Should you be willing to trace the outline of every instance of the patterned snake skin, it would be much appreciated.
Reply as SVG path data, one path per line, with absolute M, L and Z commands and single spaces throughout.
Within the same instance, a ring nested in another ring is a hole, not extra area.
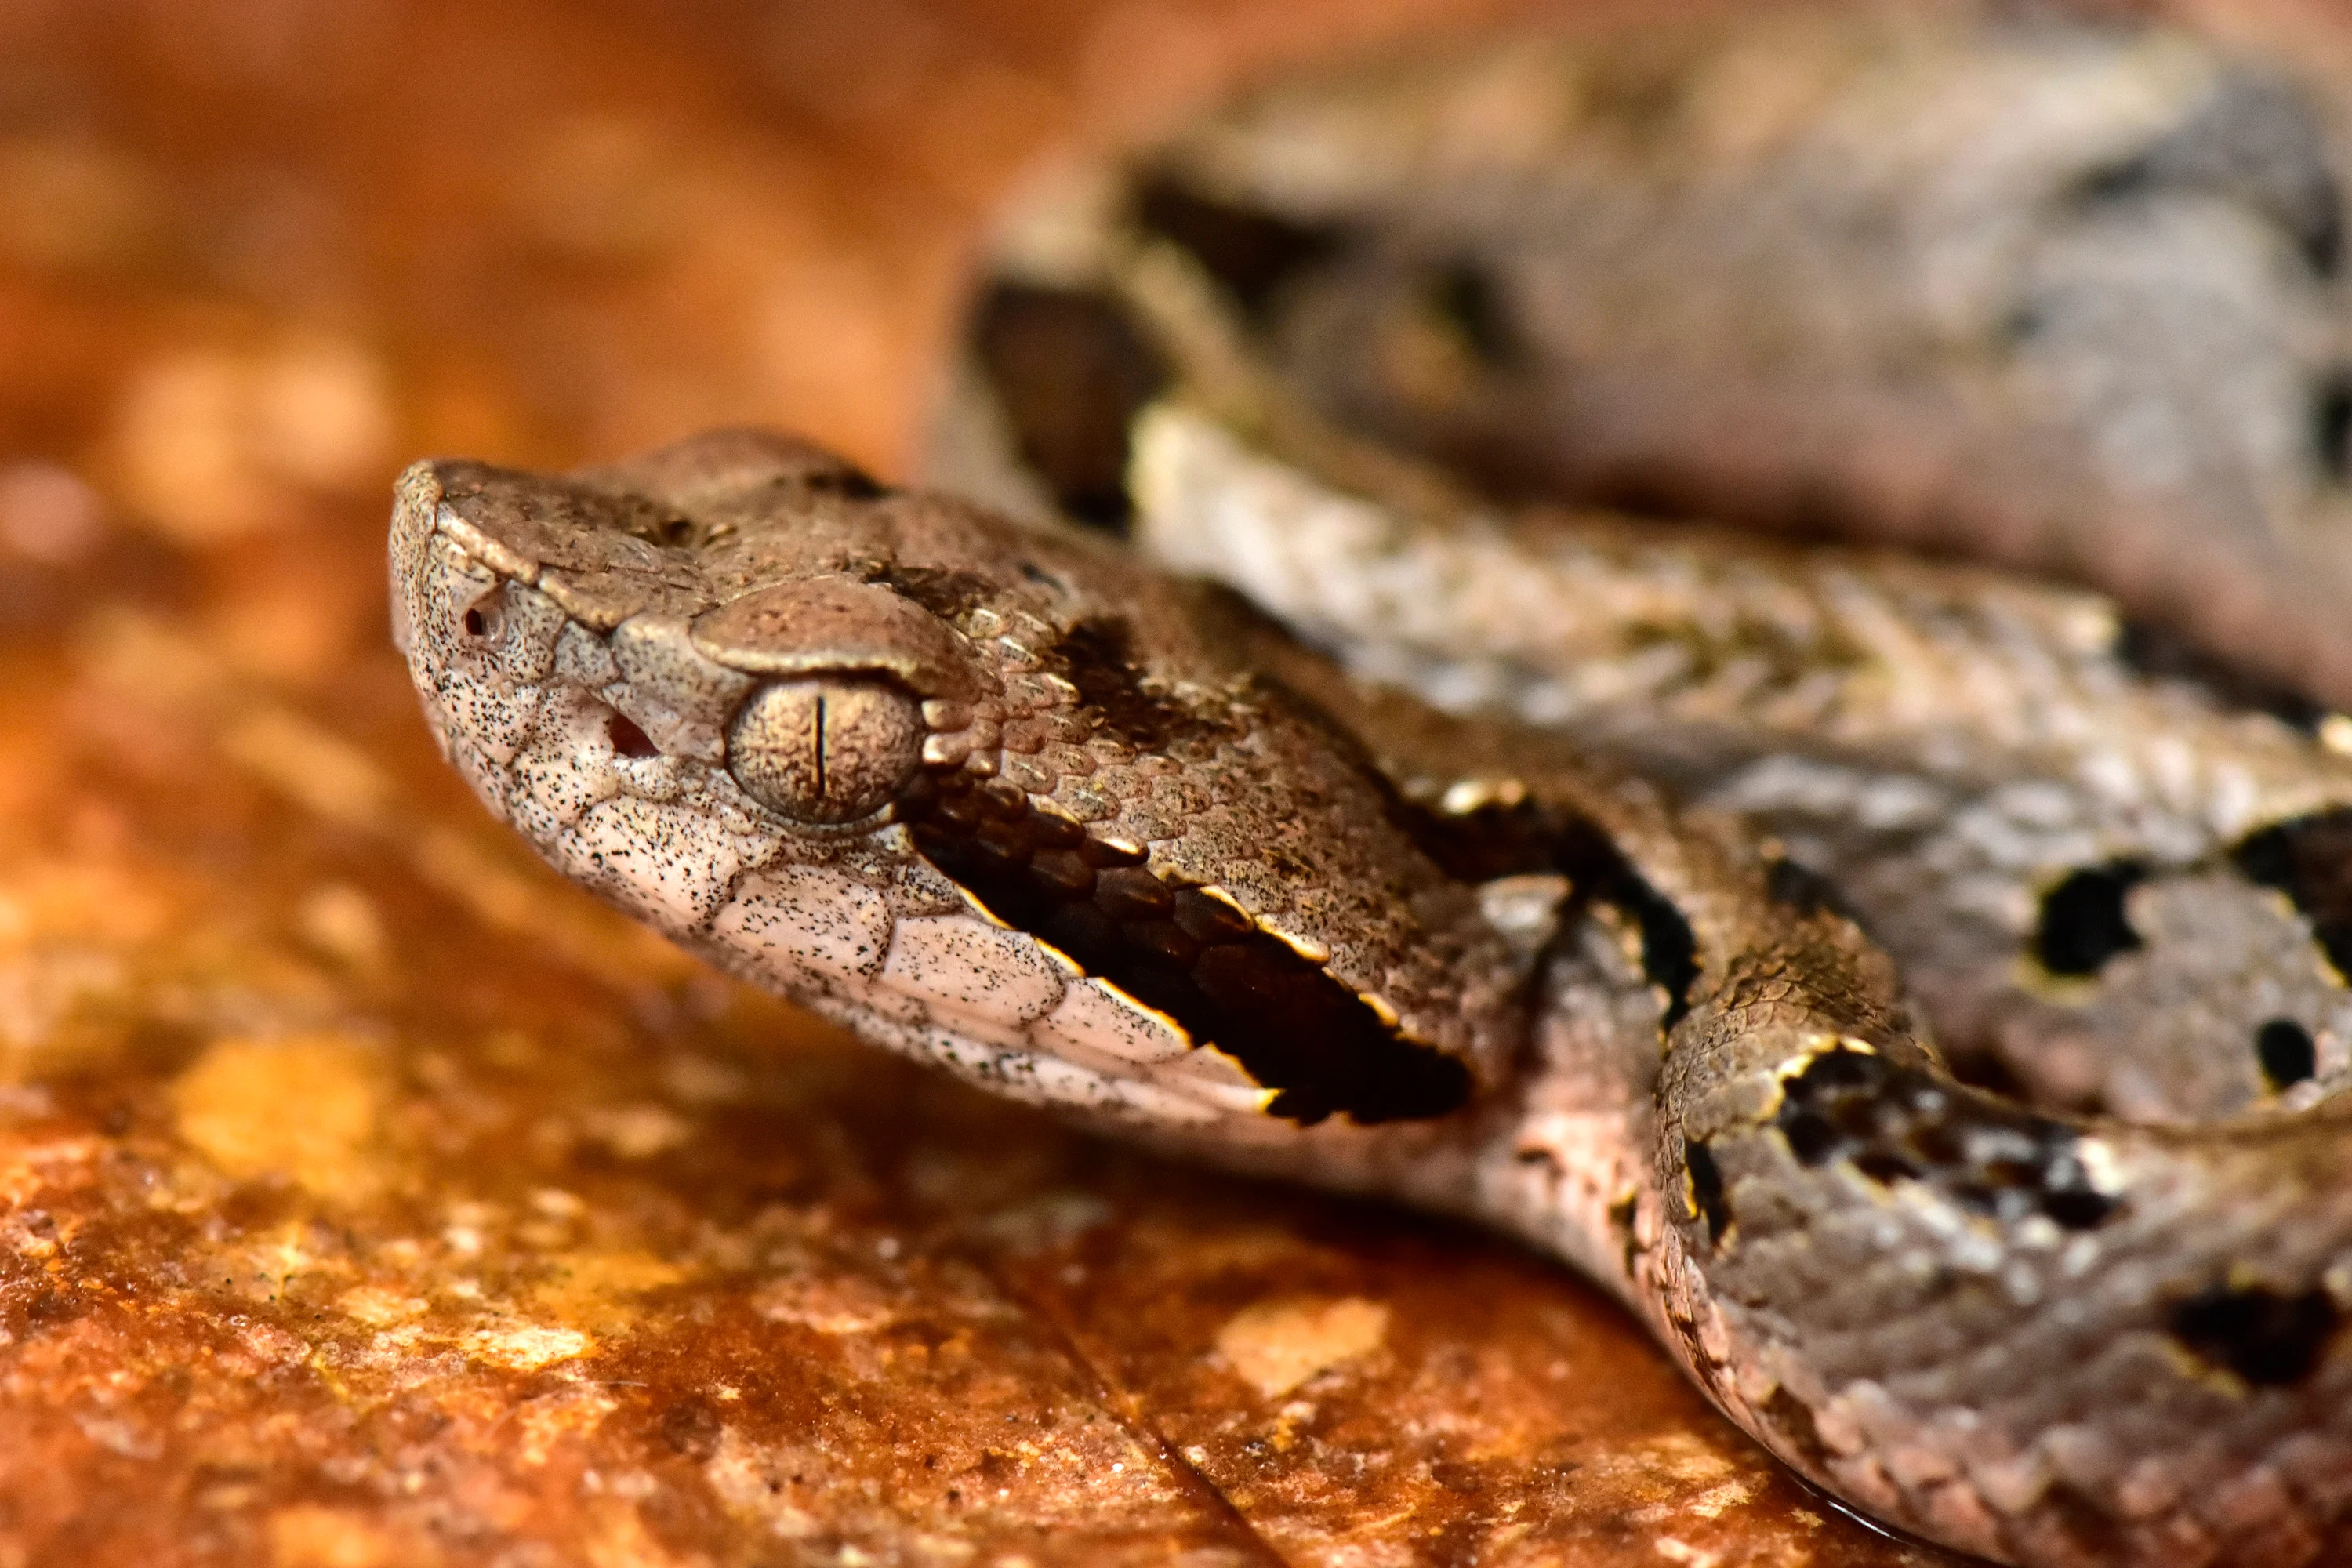
M 1414 456 L 1544 452 L 1586 365 L 1536 327 L 1492 198 L 1304 207 L 1297 190 L 1419 191 L 1468 79 L 1552 82 L 1580 57 L 1518 48 L 1469 66 L 1276 90 L 1133 164 L 1053 180 L 1007 224 L 975 304 L 935 458 L 958 493 L 894 489 L 794 439 L 726 432 L 562 479 L 450 460 L 404 476 L 391 536 L 395 630 L 442 747 L 483 798 L 562 871 L 715 963 L 896 1049 L 1171 1150 L 1466 1214 L 1549 1247 L 1622 1297 L 1730 1417 L 1814 1482 L 1888 1523 L 2008 1563 L 2284 1565 L 2352 1561 L 2352 769 L 2346 721 L 2281 688 L 2299 648 L 2351 642 L 2272 546 L 2333 500 L 2276 479 L 2259 411 L 2215 433 L 2210 374 L 2167 382 L 2138 360 L 2302 361 L 2311 332 L 2199 346 L 2188 305 L 2118 338 L 2100 313 L 2196 276 L 2259 218 L 2281 272 L 2248 310 L 2321 321 L 2310 192 L 2292 89 L 2168 33 L 2036 25 L 1921 35 L 1902 28 L 1738 33 L 1739 47 L 1820 63 L 1772 164 L 1790 186 L 1886 61 L 2105 95 L 2046 134 L 2107 166 L 2137 147 L 2191 195 L 2132 231 L 2130 275 L 2098 295 L 2095 232 L 2010 372 L 1966 353 L 1895 374 L 1849 342 L 1828 416 L 1886 378 L 1899 395 L 1974 409 L 1965 447 L 2049 449 L 2159 413 L 2239 454 L 2230 482 L 2131 502 L 2135 469 L 2084 459 L 1975 476 L 1990 517 L 2106 496 L 2062 542 L 2088 558 L 2112 535 L 2173 565 L 2107 585 L 2134 603 L 1964 566 L 1539 505 L 1506 506 Z M 2278 634 L 2231 674 L 2204 653 L 2232 621 L 2174 615 L 2195 561 L 2165 531 L 2199 533 Z M 1807 288 L 1697 279 L 1711 310 L 1783 309 Z M 2075 403 L 2000 402 L 1986 386 L 2088 366 Z M 2255 102 L 2261 156 L 2200 162 L 2199 125 L 2239 125 Z M 1487 106 L 1488 153 L 1538 166 Z M 1679 373 L 1676 354 L 1636 342 L 1622 359 Z M 1548 142 L 1563 190 L 1598 178 Z M 1444 252 L 1436 339 L 1423 258 Z M 1701 491 L 1744 459 L 1692 459 Z M 2003 537 L 1989 552 L 2081 565 Z

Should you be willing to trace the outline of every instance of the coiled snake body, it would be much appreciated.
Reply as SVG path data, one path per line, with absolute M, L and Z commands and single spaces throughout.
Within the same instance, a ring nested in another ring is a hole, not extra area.
M 1498 231 L 1464 217 L 1433 249 L 1417 208 L 1315 219 L 1252 205 L 1349 100 L 1324 86 L 1236 110 L 1142 165 L 1058 183 L 1006 228 L 939 441 L 939 471 L 970 494 L 896 490 L 796 440 L 727 432 L 564 479 L 442 461 L 404 477 L 392 539 L 396 629 L 441 744 L 483 797 L 560 869 L 731 972 L 969 1079 L 1200 1155 L 1470 1214 L 1553 1249 L 1626 1300 L 1734 1421 L 1855 1507 L 1939 1542 L 2019 1563 L 2305 1563 L 2352 1553 L 2352 765 L 2329 745 L 2347 726 L 2273 689 L 2325 616 L 2260 532 L 2299 503 L 2276 483 L 2244 527 L 2086 468 L 2106 530 L 2194 530 L 2274 623 L 2249 682 L 2171 653 L 2216 629 L 2190 613 L 2160 643 L 2102 596 L 1964 567 L 1486 500 L 1333 419 L 1390 437 L 1417 399 L 1428 448 L 1543 450 L 1543 430 L 1497 426 L 1498 381 L 1558 389 L 1541 326 L 1496 327 Z M 2197 164 L 2196 117 L 2253 80 L 2167 34 L 1764 35 L 1775 48 L 1843 50 L 1803 124 L 1832 123 L 1879 69 L 2156 69 L 2165 91 L 2123 101 L 2154 169 Z M 2199 203 L 2263 216 L 2274 251 L 2313 267 L 2314 209 L 2229 193 L 2209 171 L 2176 183 Z M 1918 397 L 1963 395 L 1973 362 L 1905 374 Z M 2114 586 L 2161 618 L 2181 581 L 2145 573 Z M 1409 305 L 1432 301 L 1468 359 L 1446 362 Z M 1415 98 L 1401 122 L 1438 147 L 1445 118 Z M 2142 417 L 2146 388 L 2065 418 Z M 1366 137 L 1370 164 L 1411 165 L 1399 135 Z M 2067 424 L 2010 412 L 2028 447 Z M 2062 131 L 2110 160 L 2113 126 Z M 2074 330 L 2053 305 L 2033 337 Z

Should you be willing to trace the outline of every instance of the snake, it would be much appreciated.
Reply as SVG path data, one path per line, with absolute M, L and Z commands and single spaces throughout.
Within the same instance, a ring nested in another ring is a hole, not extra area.
M 2352 393 L 2333 370 L 2336 235 L 2323 102 L 2284 65 L 2155 23 L 1995 13 L 1736 21 L 1695 41 L 1526 39 L 1271 84 L 1141 152 L 1050 170 L 997 227 L 944 382 L 928 486 L 896 486 L 798 437 L 734 428 L 561 476 L 446 458 L 402 476 L 390 531 L 393 625 L 438 745 L 486 805 L 562 874 L 719 967 L 887 1047 L 1154 1149 L 1464 1215 L 1553 1254 L 1619 1298 L 1726 1415 L 1811 1483 L 1889 1527 L 2013 1565 L 2308 1564 L 2352 1559 L 2352 764 L 2333 538 Z

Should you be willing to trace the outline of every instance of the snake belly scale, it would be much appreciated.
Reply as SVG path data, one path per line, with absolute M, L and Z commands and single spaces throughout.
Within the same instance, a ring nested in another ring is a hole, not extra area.
M 1343 428 L 1268 363 L 1253 305 L 1201 250 L 1145 220 L 1118 172 L 1058 190 L 1013 220 L 998 247 L 940 447 L 950 489 L 895 489 L 798 439 L 725 431 L 568 477 L 435 461 L 403 477 L 391 535 L 395 631 L 442 748 L 487 804 L 562 872 L 718 964 L 892 1048 L 1160 1147 L 1471 1215 L 1553 1251 L 1621 1296 L 1730 1417 L 1804 1475 L 1864 1511 L 1935 1541 L 2017 1564 L 2309 1563 L 2352 1549 L 2352 772 L 2324 721 L 2137 658 L 2108 600 L 1975 568 L 1488 502 L 1448 476 Z M 1077 404 L 1038 392 L 1045 382 L 1084 370 Z

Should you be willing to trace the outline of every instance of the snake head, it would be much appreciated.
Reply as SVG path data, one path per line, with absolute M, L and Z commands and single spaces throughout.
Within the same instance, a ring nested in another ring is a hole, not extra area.
M 1189 590 L 1139 571 L 1108 542 L 999 517 L 947 497 L 887 490 L 832 455 L 780 437 L 720 432 L 609 468 L 550 479 L 464 461 L 419 464 L 402 479 L 392 538 L 395 630 L 440 745 L 484 799 L 560 870 L 730 970 L 840 1019 L 866 1036 L 1028 1096 L 1167 1123 L 1419 1120 L 1457 1109 L 1474 1084 L 1465 1058 L 1507 1052 L 1498 949 L 1470 889 L 1452 882 L 1386 823 L 1391 803 L 1362 757 L 1232 657 Z

